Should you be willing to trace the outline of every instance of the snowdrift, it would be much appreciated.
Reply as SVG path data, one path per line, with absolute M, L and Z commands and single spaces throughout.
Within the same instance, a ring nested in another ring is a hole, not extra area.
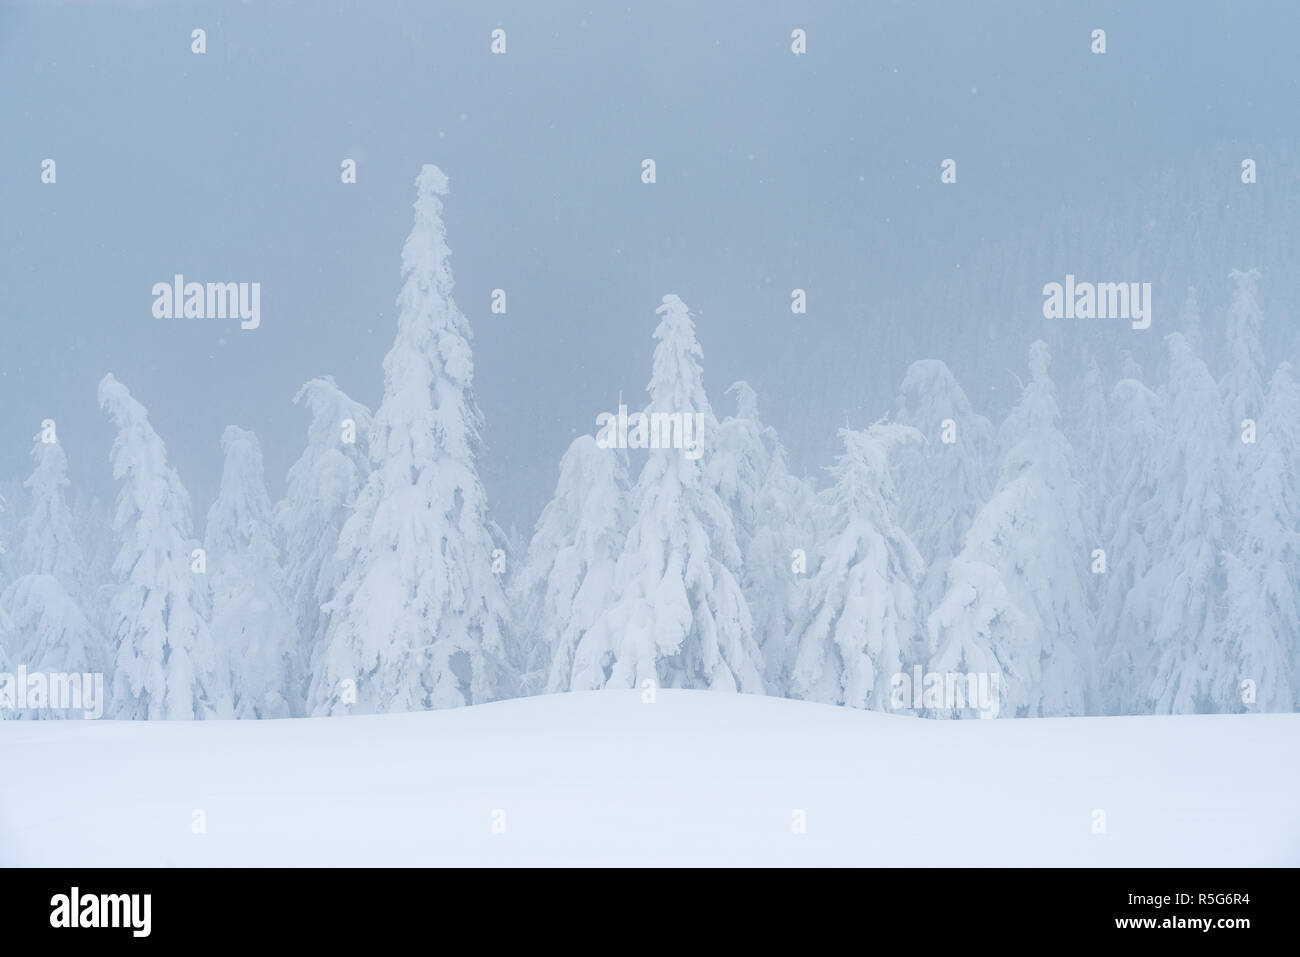
M 1300 714 L 934 721 L 748 695 L 663 691 L 649 704 L 637 692 L 603 691 L 538 697 L 427 713 L 265 721 L 153 722 L 82 721 L 0 721 L 0 862 L 9 865 L 84 866 L 132 865 L 1293 865 L 1300 863 Z

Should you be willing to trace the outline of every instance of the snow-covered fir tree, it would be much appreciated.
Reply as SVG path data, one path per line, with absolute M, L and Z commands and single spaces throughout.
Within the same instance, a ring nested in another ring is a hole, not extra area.
M 1001 431 L 1000 441 L 1005 449 L 998 484 L 991 500 L 979 511 L 949 574 L 946 595 L 930 619 L 931 641 L 938 650 L 931 671 L 946 670 L 955 659 L 993 658 L 1002 664 L 1003 705 L 1030 716 L 1086 714 L 1092 692 L 1093 626 L 1084 584 L 1095 543 L 1089 542 L 1070 444 L 1061 432 L 1054 384 L 1047 373 L 1051 358 L 1046 344 L 1038 340 L 1030 347 L 1030 378 Z
M 397 337 L 384 361 L 385 391 L 370 430 L 369 446 L 373 468 L 341 533 L 339 558 L 348 568 L 326 610 L 329 616 L 325 648 L 318 657 L 311 694 L 314 712 L 394 711 L 457 706 L 485 701 L 515 689 L 504 686 L 502 660 L 509 608 L 492 565 L 493 542 L 488 530 L 486 498 L 476 470 L 480 417 L 472 392 L 471 327 L 452 299 L 453 282 L 439 198 L 448 192 L 448 178 L 434 165 L 425 165 L 417 178 L 414 226 L 403 248 Z
M 660 305 L 647 417 L 693 417 L 702 423 L 696 449 L 652 447 L 632 494 L 634 517 L 615 571 L 611 604 L 579 642 L 574 658 L 571 688 L 632 687 L 651 682 L 663 687 L 762 692 L 762 657 L 753 636 L 751 617 L 737 576 L 742 560 L 730 511 L 700 462 L 714 451 L 718 425 L 705 394 L 693 318 L 685 302 L 670 293 Z
M 1120 638 L 1125 640 L 1112 673 L 1130 676 L 1129 708 L 1140 713 L 1173 713 L 1219 710 L 1214 702 L 1228 692 L 1235 694 L 1237 676 L 1222 673 L 1227 664 L 1216 645 L 1221 643 L 1219 605 L 1220 554 L 1227 543 L 1225 483 L 1224 413 L 1219 391 L 1204 362 L 1193 354 L 1182 334 L 1168 335 L 1169 378 L 1162 395 L 1165 437 L 1154 479 L 1152 505 L 1141 518 L 1154 544 L 1149 567 L 1128 595 Z
M 756 393 L 748 383 L 740 381 L 733 384 L 726 393 L 736 395 L 737 414 L 723 419 L 718 425 L 710 456 L 705 464 L 706 474 L 731 512 L 737 541 L 743 556 L 760 523 L 759 498 L 770 467 L 774 449 L 758 417 Z
M 100 629 L 88 619 L 80 607 L 55 576 L 47 574 L 28 574 L 19 577 L 0 593 L 0 644 L 7 649 L 10 660 L 25 667 L 28 673 L 50 673 L 104 674 L 108 669 L 105 641 Z M 8 717 L 50 718 L 81 717 L 84 712 L 79 710 L 70 711 L 48 707 L 34 707 L 13 711 Z
M 17 562 L 17 545 L 22 539 L 21 517 L 17 505 L 25 495 L 25 490 L 20 480 L 11 479 L 0 482 L 0 582 L 22 573 L 13 567 Z
M 892 447 L 924 439 L 918 430 L 895 423 L 877 423 L 865 431 L 839 430 L 845 449 L 831 469 L 834 484 L 821 498 L 816 572 L 808 586 L 806 603 L 792 631 L 795 653 L 789 680 L 790 693 L 804 699 L 861 708 L 888 709 L 892 679 L 907 663 L 919 627 L 916 592 L 923 570 L 922 558 L 894 515 L 896 499 L 888 458 Z
M 33 472 L 23 484 L 28 493 L 28 508 L 22 524 L 22 542 L 19 549 L 18 563 L 25 573 L 50 575 L 59 580 L 70 594 L 81 595 L 85 585 L 86 563 L 74 517 L 67 501 L 65 490 L 68 486 L 66 454 L 57 439 L 57 433 L 44 428 L 35 438 L 31 454 L 35 464 Z
M 934 359 L 912 362 L 900 387 L 893 418 L 897 423 L 915 428 L 924 438 L 923 443 L 902 445 L 896 451 L 900 521 L 922 557 L 926 569 L 920 589 L 924 609 L 931 609 L 942 598 L 949 563 L 961 550 L 963 539 L 978 511 L 991 496 L 991 477 L 997 462 L 996 438 L 992 423 L 973 409 L 966 395 L 945 363 Z
M 1248 271 L 1233 270 L 1229 277 L 1234 283 L 1233 298 L 1227 315 L 1226 334 L 1226 368 L 1220 385 L 1228 417 L 1228 430 L 1233 439 L 1237 439 L 1246 419 L 1258 420 L 1262 413 L 1265 394 L 1265 358 L 1261 337 L 1262 313 L 1256 299 L 1259 272 L 1253 269 Z
M 1109 434 L 1109 415 L 1102 372 L 1093 354 L 1085 349 L 1084 371 L 1079 384 L 1078 397 L 1070 419 L 1069 439 L 1074 455 L 1086 539 L 1100 547 L 1106 542 L 1102 535 L 1105 508 L 1110 495 L 1104 472 Z M 1084 579 L 1089 603 L 1095 622 L 1095 611 L 1102 603 L 1106 577 L 1099 573 L 1089 575 Z
M 1188 287 L 1186 296 L 1180 310 L 1179 323 L 1180 329 L 1194 355 L 1203 356 L 1203 337 L 1201 325 L 1201 315 L 1196 288 Z
M 190 499 L 174 469 L 168 464 L 164 444 L 149 422 L 145 408 L 109 373 L 99 384 L 98 397 L 119 430 L 112 448 L 113 476 L 121 483 L 113 526 L 122 543 L 112 570 L 117 577 L 105 628 L 115 652 L 112 704 L 116 717 L 182 719 L 231 716 L 230 692 L 221 682 L 214 648 L 202 610 L 205 605 L 203 576 L 196 573 Z
M 1227 639 L 1239 660 L 1238 681 L 1251 681 L 1250 695 L 1221 693 L 1217 703 L 1222 710 L 1290 711 L 1297 706 L 1297 657 L 1300 653 L 1300 393 L 1288 362 L 1282 362 L 1271 379 L 1260 422 L 1255 454 L 1247 459 L 1252 468 L 1243 479 L 1243 493 L 1238 512 L 1240 519 L 1238 561 L 1230 562 L 1226 581 Z
M 736 396 L 737 412 L 719 423 L 716 447 L 706 466 L 707 476 L 730 509 L 742 560 L 740 579 L 753 624 L 753 632 L 764 658 L 764 679 L 770 693 L 780 693 L 789 671 L 789 632 L 801 604 L 801 585 L 806 583 L 806 552 L 813 542 L 813 491 L 809 484 L 789 472 L 783 447 L 775 430 L 760 420 L 756 391 L 745 381 L 737 381 L 726 391 Z M 797 558 L 796 549 L 802 549 L 805 557 Z
M 81 544 L 84 564 L 82 592 L 77 596 L 82 609 L 92 622 L 101 623 L 106 620 L 107 609 L 113 595 L 113 566 L 116 556 L 112 508 L 91 492 L 75 490 L 70 503 L 74 526 Z
M 265 485 L 261 447 L 253 433 L 232 424 L 222 434 L 224 466 L 219 493 L 208 512 L 204 540 L 212 600 L 211 631 L 224 681 L 230 687 L 237 718 L 285 717 L 301 711 L 302 704 L 295 691 L 304 684 L 306 665 L 287 598 L 275 537 L 271 504 Z
M 512 582 L 510 592 L 520 646 L 514 658 L 521 675 L 523 693 L 568 691 L 572 680 L 575 650 L 606 606 L 612 591 L 615 566 L 623 545 L 628 522 L 628 481 L 625 451 L 599 448 L 593 436 L 585 435 L 575 439 L 562 458 L 555 494 L 540 516 L 522 568 Z
M 329 375 L 308 380 L 294 397 L 294 402 L 305 404 L 311 415 L 305 449 L 289 470 L 284 498 L 276 505 L 275 520 L 287 590 L 309 674 L 297 676 L 290 694 L 299 701 L 308 697 L 308 676 L 321 668 L 317 659 L 325 652 L 326 620 L 321 607 L 333 597 L 346 569 L 337 556 L 340 533 L 369 474 L 368 436 L 372 421 L 369 409 L 347 396 Z
M 769 694 L 788 695 L 794 647 L 789 636 L 804 602 L 802 597 L 809 580 L 810 553 L 816 540 L 815 494 L 811 483 L 790 473 L 784 448 L 775 430 L 759 419 L 756 393 L 743 381 L 732 386 L 738 397 L 737 417 L 722 422 L 723 431 L 731 421 L 751 421 L 756 428 L 743 427 L 735 433 L 758 439 L 762 449 L 750 455 L 766 465 L 753 499 L 753 524 L 741 537 L 743 564 L 741 584 L 751 615 L 755 636 L 764 657 L 764 676 Z
M 1121 380 L 1128 379 L 1140 382 L 1145 381 L 1142 367 L 1133 354 L 1131 350 L 1121 350 L 1120 354 L 1121 364 L 1121 371 L 1120 376 Z
M 975 548 L 961 551 L 948 565 L 946 578 L 947 590 L 926 621 L 930 644 L 935 650 L 926 669 L 932 674 L 988 676 L 989 687 L 996 687 L 999 714 L 1007 717 L 1034 713 L 1041 699 L 1037 692 L 1041 681 L 1042 665 L 1039 636 L 1033 631 L 1034 625 L 1017 607 L 998 569 L 976 556 L 980 550 L 978 534 Z M 971 705 L 942 701 L 925 705 L 924 712 L 937 717 L 963 716 L 971 712 Z
M 1079 477 L 1091 505 L 1101 494 L 1103 479 L 1101 472 L 1109 436 L 1109 411 L 1107 407 L 1103 375 L 1094 355 L 1088 352 L 1084 365 L 1084 372 L 1080 383 L 1078 401 L 1071 417 L 1070 440 L 1077 457 Z
M 9 656 L 8 647 L 11 640 L 9 636 L 12 630 L 12 623 L 3 605 L 0 605 L 0 673 L 10 673 L 12 668 Z M 0 720 L 15 717 L 9 707 L 0 707 Z
M 1112 658 L 1114 650 L 1123 648 L 1150 626 L 1155 614 L 1142 593 L 1133 591 L 1162 545 L 1153 535 L 1160 523 L 1151 521 L 1152 511 L 1161 507 L 1156 500 L 1159 464 L 1165 438 L 1165 411 L 1160 397 L 1136 379 L 1127 378 L 1115 383 L 1109 403 L 1110 419 L 1101 472 L 1104 494 L 1101 503 L 1101 540 L 1106 553 L 1107 571 L 1099 577 L 1101 590 L 1096 632 L 1099 692 L 1098 712 L 1115 714 L 1127 710 L 1126 690 L 1129 679 L 1125 657 Z
M 1282 637 L 1269 632 L 1269 606 L 1256 571 L 1236 555 L 1226 552 L 1220 556 L 1224 586 L 1222 605 L 1216 619 L 1217 641 L 1200 656 L 1194 679 L 1199 686 L 1188 710 L 1228 713 L 1247 711 L 1289 711 L 1293 709 L 1292 664 Z
M 17 564 L 23 571 L 0 595 L 0 606 L 8 611 L 8 625 L 0 639 L 14 661 L 22 664 L 31 672 L 103 673 L 108 670 L 109 656 L 103 634 L 83 610 L 77 597 L 84 593 L 86 567 L 75 523 L 65 497 L 67 459 L 49 422 L 35 438 L 32 452 L 35 468 L 23 485 L 28 493 Z M 63 712 L 46 709 L 29 709 L 13 716 L 63 717 Z

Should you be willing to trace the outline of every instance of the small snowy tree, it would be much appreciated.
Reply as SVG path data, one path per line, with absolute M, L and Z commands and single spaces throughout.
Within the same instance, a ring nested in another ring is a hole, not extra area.
M 207 623 L 201 612 L 204 602 L 201 584 L 191 566 L 193 547 L 190 499 L 174 469 L 168 466 L 164 444 L 148 421 L 146 410 L 110 373 L 99 383 L 98 398 L 119 429 L 112 450 L 113 476 L 122 482 L 113 526 L 122 543 L 113 570 L 118 579 L 108 613 L 108 634 L 116 650 L 113 686 L 114 707 L 118 717 L 182 719 L 229 716 L 232 711 L 226 690 L 218 679 L 218 669 Z
M 600 449 L 592 436 L 584 435 L 574 440 L 562 458 L 556 492 L 541 514 L 522 568 L 510 587 L 520 645 L 516 659 L 525 693 L 568 691 L 570 686 L 575 650 L 608 603 L 612 592 L 614 569 L 624 541 L 628 519 L 628 485 L 626 457 L 621 449 Z
M 284 568 L 285 588 L 289 596 L 309 673 L 291 677 L 293 697 L 301 701 L 307 696 L 309 675 L 321 668 L 317 658 L 324 653 L 327 623 L 321 607 L 332 599 L 346 569 L 337 556 L 340 533 L 370 472 L 367 443 L 372 418 L 368 408 L 344 394 L 330 376 L 311 379 L 295 394 L 294 403 L 305 403 L 311 414 L 306 447 L 288 472 L 285 496 L 276 506 L 275 519 Z
M 887 456 L 893 446 L 923 439 L 920 432 L 905 425 L 877 423 L 865 432 L 840 429 L 845 450 L 830 471 L 835 481 L 819 503 L 825 518 L 818 523 L 822 536 L 816 572 L 809 586 L 807 604 L 793 629 L 797 650 L 789 685 L 792 694 L 805 699 L 860 708 L 888 709 L 891 678 L 901 670 L 919 627 L 915 589 L 922 575 L 922 558 L 892 513 L 897 504 Z
M 339 556 L 348 569 L 327 609 L 329 616 L 325 650 L 318 656 L 311 694 L 315 712 L 412 710 L 458 706 L 486 701 L 506 691 L 501 663 L 509 609 L 492 564 L 493 543 L 487 525 L 486 498 L 475 467 L 481 418 L 472 394 L 473 365 L 469 324 L 452 299 L 453 283 L 439 197 L 448 192 L 448 178 L 434 165 L 425 165 L 417 178 L 414 226 L 403 248 L 397 337 L 384 362 L 385 394 L 371 426 L 369 446 L 374 467 L 340 536 Z M 341 689 L 355 689 L 355 706 Z
M 47 574 L 27 574 L 18 578 L 0 594 L 0 608 L 7 610 L 7 616 L 0 611 L 0 646 L 7 648 L 12 662 L 24 665 L 28 672 L 52 673 L 103 674 L 107 668 L 104 638 L 55 576 Z M 9 717 L 38 718 L 81 717 L 81 712 L 68 712 L 47 707 L 22 709 Z
M 652 447 L 632 495 L 634 517 L 615 571 L 612 602 L 580 642 L 574 654 L 572 688 L 635 687 L 651 681 L 662 687 L 762 692 L 761 656 L 752 633 L 752 620 L 737 577 L 741 557 L 731 513 L 695 455 L 684 448 Z M 673 417 L 699 416 L 703 424 L 696 451 L 707 457 L 715 447 L 718 426 L 705 395 L 692 315 L 677 295 L 665 295 L 660 306 L 647 415 Z
M 28 510 L 22 526 L 23 537 L 19 552 L 19 563 L 25 573 L 51 575 L 60 581 L 69 593 L 79 594 L 82 590 L 86 565 L 72 513 L 67 502 L 64 490 L 69 484 L 67 477 L 67 457 L 58 441 L 44 441 L 44 436 L 37 434 L 31 453 L 35 464 L 34 471 L 23 484 L 28 491 Z
M 1264 396 L 1265 358 L 1261 338 L 1262 313 L 1256 300 L 1256 290 L 1260 273 L 1254 269 L 1246 271 L 1234 270 L 1229 274 L 1234 283 L 1234 292 L 1227 319 L 1227 369 L 1220 386 L 1228 414 L 1229 434 L 1237 440 L 1245 419 L 1257 420 L 1262 415 Z
M 1203 344 L 1202 337 L 1200 308 L 1195 287 L 1188 287 L 1185 299 L 1180 312 L 1180 321 L 1181 331 L 1194 355 L 1202 355 Z
M 37 434 L 32 451 L 35 468 L 23 485 L 27 490 L 27 513 L 21 524 L 22 537 L 17 564 L 23 573 L 0 595 L 0 606 L 9 611 L 9 628 L 0 641 L 10 649 L 11 656 L 30 671 L 53 672 L 102 673 L 110 666 L 104 636 L 83 611 L 77 598 L 86 593 L 86 566 L 76 530 L 77 526 L 63 491 L 68 485 L 66 455 L 51 433 Z M 45 709 L 27 709 L 27 717 L 61 717 L 63 712 Z
M 927 667 L 931 675 L 959 674 L 996 676 L 999 715 L 1013 716 L 1033 713 L 1039 707 L 1042 670 L 1042 658 L 1039 637 L 1013 600 L 997 568 L 973 558 L 964 551 L 949 563 L 946 576 L 947 590 L 925 622 L 935 651 Z M 952 701 L 925 707 L 929 713 L 943 717 L 961 717 L 965 710 Z
M 220 441 L 226 459 L 219 493 L 208 512 L 204 538 L 212 595 L 212 633 L 224 680 L 231 689 L 236 716 L 250 718 L 286 717 L 302 708 L 294 691 L 302 685 L 305 666 L 294 622 L 285 596 L 283 575 L 275 542 L 271 505 L 265 486 L 261 448 L 253 433 L 232 425 L 225 430 Z

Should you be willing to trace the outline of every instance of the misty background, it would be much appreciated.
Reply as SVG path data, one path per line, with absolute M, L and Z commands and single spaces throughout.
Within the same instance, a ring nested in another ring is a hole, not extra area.
M 554 487 L 560 453 L 623 395 L 633 409 L 645 399 L 659 298 L 673 291 L 696 312 L 707 386 L 718 415 L 734 411 L 725 387 L 746 378 L 802 474 L 829 464 L 845 421 L 860 429 L 887 412 L 910 361 L 943 358 L 980 411 L 997 419 L 1016 397 L 1030 341 L 1047 339 L 1067 405 L 1086 346 L 1113 382 L 1127 350 L 1154 376 L 1189 282 L 1197 285 L 1212 370 L 1234 268 L 1258 267 L 1269 354 L 1293 354 L 1300 294 L 1293 267 L 1299 218 L 1294 4 L 1069 3 L 388 3 L 0 4 L 0 480 L 25 477 L 40 420 L 56 419 L 75 488 L 114 498 L 108 452 L 115 431 L 95 401 L 96 383 L 111 370 L 145 406 L 202 518 L 218 489 L 223 427 L 238 423 L 261 438 L 273 498 L 302 447 L 309 414 L 290 400 L 303 381 L 331 373 L 345 392 L 375 408 L 395 327 L 400 259 L 420 164 L 437 163 L 452 180 L 444 205 L 458 304 L 474 326 L 475 391 L 485 419 L 482 471 L 494 517 L 527 533 Z M 1125 320 L 1046 321 L 1041 312 L 1043 282 L 1079 280 L 1154 282 L 1153 327 L 1135 332 Z M 261 282 L 262 327 L 242 332 L 235 321 L 154 319 L 150 286 L 178 273 L 190 281 Z M 807 290 L 808 315 L 791 315 L 791 289 Z M 1240 183 L 1242 158 L 1259 162 L 1259 183 Z M 490 291 L 507 290 L 508 314 L 490 313 Z M 808 55 L 791 54 L 792 29 L 807 30 Z M 1089 53 L 1092 29 L 1106 29 L 1108 53 Z M 40 162 L 57 160 L 58 184 L 41 184 Z M 508 54 L 491 55 L 490 32 L 506 30 Z M 957 160 L 957 184 L 939 183 L 943 159 Z M 207 54 L 190 52 L 192 29 L 207 30 Z M 343 159 L 357 161 L 358 183 L 339 182 Z M 656 160 L 658 183 L 641 183 L 642 159 Z

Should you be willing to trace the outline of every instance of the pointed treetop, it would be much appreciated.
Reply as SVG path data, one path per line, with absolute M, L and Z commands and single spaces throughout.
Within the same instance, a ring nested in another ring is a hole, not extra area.
M 1120 354 L 1122 360 L 1121 379 L 1129 379 L 1141 381 L 1143 377 L 1142 369 L 1131 351 L 1127 350 L 1122 350 Z
M 59 442 L 46 442 L 39 432 L 35 437 L 31 454 L 35 462 L 34 470 L 22 485 L 30 491 L 29 513 L 22 522 L 23 536 L 19 553 L 23 569 L 31 573 L 54 575 L 65 588 L 74 585 L 83 569 L 84 559 L 78 544 L 72 516 L 63 490 L 70 484 L 67 475 L 67 458 Z
M 431 320 L 438 326 L 450 325 L 463 335 L 468 335 L 468 326 L 459 315 L 448 315 L 450 294 L 454 284 L 448 261 L 451 253 L 446 241 L 446 230 L 442 218 L 443 205 L 439 197 L 448 191 L 447 177 L 434 165 L 425 165 L 417 179 L 417 197 L 413 207 L 415 212 L 413 226 L 402 248 L 401 275 L 406 279 L 396 302 L 400 308 L 399 327 L 413 322 L 416 327 L 415 333 L 422 337 L 428 335 L 423 328 Z
M 107 409 L 120 424 L 122 417 L 144 411 L 142 406 L 132 398 L 128 389 L 114 377 L 112 373 L 107 373 L 99 383 L 97 395 L 100 406 Z
M 1089 349 L 1086 346 L 1083 351 L 1085 369 L 1084 378 L 1090 380 L 1100 380 L 1101 376 L 1101 371 L 1095 354 Z
M 302 385 L 294 396 L 292 401 L 296 404 L 305 402 L 314 414 L 321 406 L 327 406 L 330 400 L 339 393 L 338 387 L 332 375 L 326 375 L 311 379 Z
M 737 417 L 757 422 L 758 416 L 757 393 L 746 381 L 741 380 L 734 383 L 726 390 L 726 394 L 736 393 L 737 411 Z
M 261 455 L 259 442 L 253 432 L 232 424 L 226 427 L 221 438 L 221 446 L 224 453 L 230 455 L 232 451 L 242 456 L 253 454 L 260 459 Z
M 942 360 L 934 359 L 916 360 L 909 366 L 900 388 L 900 392 L 924 392 L 931 391 L 940 384 L 946 388 L 955 383 L 955 379 L 947 365 Z
M 1186 338 L 1180 333 L 1174 332 L 1165 337 L 1171 362 L 1175 366 L 1180 366 L 1195 357 Z
M 651 398 L 651 407 L 657 411 L 712 414 L 704 389 L 700 361 L 703 354 L 695 335 L 693 316 L 686 304 L 676 295 L 668 294 L 663 297 L 663 303 L 656 311 L 662 318 L 652 337 L 660 342 L 654 350 L 651 380 L 647 388 Z
M 1260 270 L 1252 268 L 1248 270 L 1240 270 L 1234 269 L 1230 271 L 1229 278 L 1236 283 L 1238 290 L 1245 291 L 1252 295 L 1256 292 L 1256 285 L 1261 276 Z
M 1028 364 L 1030 372 L 1030 380 L 1023 384 L 1020 397 L 1002 425 L 999 434 L 1000 442 L 1004 451 L 1010 451 L 1030 436 L 1056 429 L 1059 419 L 1059 408 L 1055 394 L 1055 386 L 1048 372 L 1051 360 L 1049 348 L 1043 340 L 1037 340 L 1030 347 Z
M 416 181 L 417 189 L 421 200 L 428 195 L 446 195 L 449 191 L 449 180 L 439 167 L 433 164 L 424 164 Z
M 208 536 L 218 535 L 239 536 L 247 533 L 250 519 L 254 522 L 269 521 L 271 507 L 264 483 L 262 450 L 255 434 L 236 425 L 228 425 L 221 436 L 221 447 L 225 458 L 219 494 L 208 514 Z M 233 541 L 212 541 L 209 546 L 233 547 Z
M 924 442 L 922 433 L 912 427 L 880 420 L 862 431 L 845 427 L 837 430 L 845 450 L 828 469 L 834 481 L 837 508 L 843 508 L 853 515 L 869 515 L 878 521 L 883 521 L 888 511 L 886 500 L 892 498 L 895 492 L 889 460 L 892 451 L 900 445 Z
M 897 446 L 924 441 L 921 432 L 910 426 L 886 421 L 882 419 L 874 423 L 865 430 L 855 430 L 847 427 L 837 430 L 846 450 L 840 458 L 867 465 L 883 477 L 888 477 L 888 454 Z
M 45 442 L 42 433 L 36 433 L 30 454 L 35 463 L 34 471 L 22 484 L 27 488 L 36 488 L 44 479 L 51 488 L 66 486 L 70 484 L 66 476 L 67 458 L 59 442 Z
M 1037 340 L 1030 346 L 1029 367 L 1034 380 L 1046 379 L 1051 361 L 1051 355 L 1048 345 L 1042 340 Z

